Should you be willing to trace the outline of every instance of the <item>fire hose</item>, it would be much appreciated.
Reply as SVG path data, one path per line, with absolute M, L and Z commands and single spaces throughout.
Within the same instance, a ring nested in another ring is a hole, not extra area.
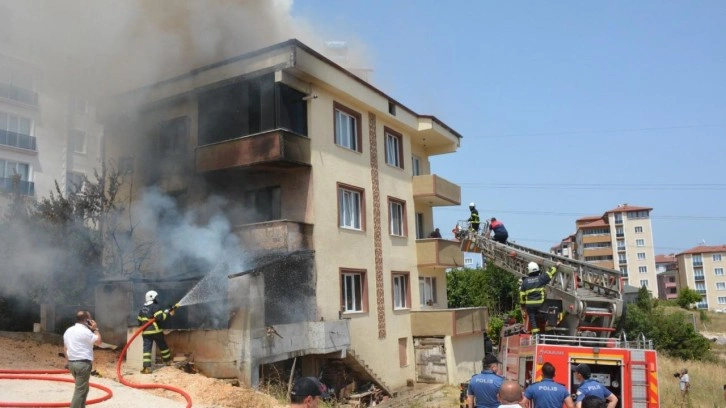
M 190 395 L 181 389 L 173 386 L 162 384 L 137 384 L 126 381 L 121 374 L 121 364 L 129 346 L 138 335 L 142 333 L 144 329 L 156 321 L 156 318 L 152 318 L 137 330 L 123 348 L 116 365 L 116 374 L 119 382 L 124 385 L 134 388 L 141 389 L 165 389 L 180 394 L 186 399 L 187 403 L 186 408 L 192 408 L 192 401 Z M 171 307 L 168 311 L 173 312 L 178 307 L 178 304 Z
M 133 388 L 142 389 L 165 389 L 180 394 L 186 399 L 187 403 L 186 408 L 192 408 L 192 401 L 190 395 L 179 388 L 163 384 L 137 384 L 126 381 L 121 374 L 121 364 L 129 346 L 138 335 L 141 334 L 146 327 L 155 322 L 156 318 L 153 318 L 139 328 L 125 345 L 118 359 L 116 366 L 116 372 L 118 380 L 122 384 Z M 34 380 L 53 381 L 75 383 L 75 380 L 71 378 L 53 377 L 48 377 L 47 374 L 68 374 L 69 370 L 6 370 L 0 369 L 0 379 Z M 71 402 L 6 402 L 0 401 L 0 407 L 69 407 Z M 87 405 L 98 403 L 110 399 L 113 395 L 112 390 L 107 387 L 94 383 L 89 383 L 90 387 L 97 388 L 107 393 L 101 397 L 92 399 L 86 401 Z M 169 311 L 173 311 L 179 305 L 174 305 Z

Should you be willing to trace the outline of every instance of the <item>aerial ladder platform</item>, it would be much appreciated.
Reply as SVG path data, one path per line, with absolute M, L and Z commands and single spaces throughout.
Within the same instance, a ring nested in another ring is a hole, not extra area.
M 560 308 L 557 312 L 556 327 L 550 328 L 570 336 L 583 335 L 601 337 L 612 337 L 617 330 L 615 320 L 623 315 L 624 307 L 623 296 L 623 285 L 620 272 L 581 261 L 537 250 L 511 242 L 504 244 L 495 241 L 489 237 L 490 233 L 488 220 L 481 222 L 479 233 L 469 228 L 468 221 L 459 221 L 455 230 L 455 234 L 461 245 L 461 250 L 465 252 L 482 253 L 488 261 L 520 278 L 527 277 L 527 264 L 533 261 L 538 263 L 543 271 L 559 263 L 558 271 L 547 286 L 545 307 L 551 308 L 553 304 Z M 541 313 L 552 315 L 554 311 L 545 309 Z

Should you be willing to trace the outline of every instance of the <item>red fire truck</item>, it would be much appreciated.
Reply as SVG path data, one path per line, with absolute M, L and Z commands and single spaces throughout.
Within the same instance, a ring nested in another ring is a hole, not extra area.
M 591 378 L 598 380 L 617 396 L 619 408 L 659 408 L 656 352 L 651 341 L 642 338 L 628 341 L 624 334 L 614 337 L 619 330 L 615 326 L 618 318 L 623 317 L 624 304 L 622 297 L 623 280 L 619 271 L 539 251 L 513 243 L 502 244 L 491 240 L 485 222 L 481 234 L 468 229 L 466 222 L 460 222 L 458 236 L 463 251 L 481 253 L 497 266 L 521 278 L 527 276 L 526 264 L 533 261 L 545 268 L 559 263 L 558 272 L 546 288 L 547 300 L 539 312 L 547 317 L 547 323 L 540 327 L 542 334 L 532 335 L 524 333 L 522 324 L 507 325 L 503 328 L 499 345 L 499 358 L 502 363 L 505 378 L 517 381 L 524 386 L 542 379 L 541 368 L 546 361 L 555 366 L 556 376 L 554 380 L 566 386 L 574 394 L 578 387 L 572 368 L 583 362 L 591 368 Z

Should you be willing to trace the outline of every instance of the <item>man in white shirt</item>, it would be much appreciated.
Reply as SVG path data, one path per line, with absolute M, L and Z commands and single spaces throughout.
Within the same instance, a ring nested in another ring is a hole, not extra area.
M 688 398 L 690 384 L 689 380 L 688 371 L 686 368 L 683 368 L 680 373 L 679 387 L 682 396 L 683 404 L 685 404 Z
M 68 368 L 75 380 L 75 388 L 71 403 L 69 408 L 85 408 L 86 404 L 86 400 L 89 390 L 89 382 L 92 369 L 93 353 L 93 346 L 102 344 L 102 342 L 96 322 L 92 320 L 90 312 L 86 311 L 78 311 L 76 315 L 76 323 L 65 331 L 63 338 L 65 354 L 68 361 Z

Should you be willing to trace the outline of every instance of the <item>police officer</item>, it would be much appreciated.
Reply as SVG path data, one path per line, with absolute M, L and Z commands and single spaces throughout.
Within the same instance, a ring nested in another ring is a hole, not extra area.
M 608 389 L 598 381 L 590 378 L 591 374 L 589 366 L 585 364 L 579 364 L 572 369 L 575 373 L 575 380 L 581 383 L 576 393 L 576 408 L 582 408 L 582 400 L 586 397 L 592 395 L 605 400 L 607 403 L 607 408 L 614 408 L 618 402 L 618 398 Z
M 545 299 L 545 287 L 552 279 L 561 263 L 559 262 L 545 273 L 540 273 L 540 266 L 535 262 L 530 262 L 527 267 L 528 271 L 528 276 L 522 279 L 519 292 L 520 304 L 526 311 L 528 318 L 528 331 L 533 334 L 537 334 L 540 331 L 537 323 L 540 308 L 543 304 Z
M 495 408 L 499 407 L 498 394 L 504 379 L 497 374 L 499 361 L 495 355 L 490 353 L 485 355 L 483 361 L 483 368 L 482 372 L 473 376 L 470 380 L 467 392 L 467 408 Z
M 156 319 L 154 322 L 145 328 L 142 334 L 143 342 L 143 365 L 142 374 L 148 374 L 152 373 L 151 367 L 152 363 L 151 358 L 151 354 L 154 341 L 155 342 L 161 355 L 162 359 L 166 365 L 171 365 L 171 353 L 164 336 L 163 329 L 159 323 L 166 320 L 169 316 L 173 316 L 174 312 L 173 308 L 164 310 L 158 305 L 157 301 L 158 293 L 152 290 L 145 293 L 145 302 L 137 317 L 138 321 L 142 325 L 152 319 Z
M 533 401 L 530 407 L 539 408 L 562 408 L 563 404 L 568 408 L 574 408 L 574 403 L 567 388 L 563 385 L 554 381 L 555 372 L 555 368 L 550 362 L 545 362 L 541 368 L 543 379 L 530 385 L 524 392 L 524 402 Z

